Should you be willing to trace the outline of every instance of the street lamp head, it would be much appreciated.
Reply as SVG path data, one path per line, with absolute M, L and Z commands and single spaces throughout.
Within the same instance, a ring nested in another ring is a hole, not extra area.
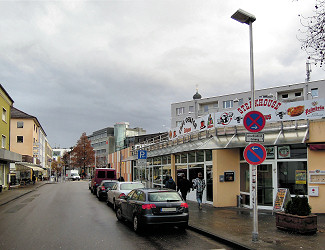
M 257 18 L 253 15 L 241 9 L 239 9 L 230 17 L 233 19 L 241 23 L 245 23 L 248 24 L 253 23 L 256 19 Z

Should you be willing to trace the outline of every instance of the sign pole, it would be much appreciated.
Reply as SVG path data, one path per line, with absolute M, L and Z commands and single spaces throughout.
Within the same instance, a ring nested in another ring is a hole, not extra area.
M 253 228 L 252 239 L 253 243 L 258 241 L 258 218 L 257 197 L 257 166 L 255 165 L 250 165 L 252 170 L 252 197 L 254 216 L 254 223 Z M 252 21 L 250 21 L 249 24 L 250 47 L 250 68 L 251 88 L 251 110 L 254 111 L 255 109 L 255 91 L 254 74 L 253 53 L 253 44 L 252 25 Z M 255 178 L 255 183 L 254 181 Z

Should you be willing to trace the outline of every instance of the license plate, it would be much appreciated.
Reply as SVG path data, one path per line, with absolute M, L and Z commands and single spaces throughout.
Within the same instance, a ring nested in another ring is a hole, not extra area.
M 176 208 L 161 208 L 161 212 L 176 212 Z

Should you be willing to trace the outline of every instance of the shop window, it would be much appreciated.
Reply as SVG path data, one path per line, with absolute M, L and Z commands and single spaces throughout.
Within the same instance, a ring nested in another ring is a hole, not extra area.
M 161 165 L 161 157 L 154 157 L 154 161 L 153 164 L 156 165 Z
M 207 150 L 205 151 L 206 157 L 206 161 L 212 161 L 212 150 Z
M 249 164 L 247 163 L 241 163 L 240 166 L 240 190 L 241 192 L 245 192 L 249 193 L 250 191 L 250 185 L 249 168 Z
M 195 156 L 195 152 L 191 151 L 193 152 L 189 152 L 188 155 L 188 162 L 191 163 L 192 163 L 196 162 Z
M 23 143 L 23 136 L 17 136 L 17 143 Z
M 204 162 L 204 152 L 205 151 L 201 150 L 196 152 L 197 162 Z
M 162 165 L 166 165 L 167 163 L 167 156 L 162 156 Z
M 294 145 L 280 146 L 276 147 L 279 149 L 277 151 L 278 155 L 278 159 L 306 159 L 307 157 L 307 148 L 305 144 L 300 144 L 302 145 Z
M 175 157 L 175 161 L 176 165 L 177 163 L 181 163 L 180 158 L 180 154 L 176 154 Z
M 269 147 L 265 147 L 267 154 L 266 159 L 274 159 L 275 157 L 275 147 L 273 146 Z
M 291 195 L 307 195 L 307 162 L 305 161 L 299 161 L 295 162 L 278 162 L 278 187 L 281 188 L 288 188 L 289 190 Z
M 182 153 L 181 156 L 181 163 L 187 163 L 187 153 Z

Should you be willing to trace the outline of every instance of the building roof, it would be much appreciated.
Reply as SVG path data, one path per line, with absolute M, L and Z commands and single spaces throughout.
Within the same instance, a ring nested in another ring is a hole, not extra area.
M 33 119 L 36 123 L 42 130 L 44 132 L 45 136 L 47 136 L 45 132 L 40 123 L 36 117 L 28 114 L 14 107 L 11 107 L 11 118 L 26 119 Z
M 14 102 L 14 101 L 3 87 L 1 83 L 0 86 L 0 88 L 7 96 L 12 102 L 13 104 Z

